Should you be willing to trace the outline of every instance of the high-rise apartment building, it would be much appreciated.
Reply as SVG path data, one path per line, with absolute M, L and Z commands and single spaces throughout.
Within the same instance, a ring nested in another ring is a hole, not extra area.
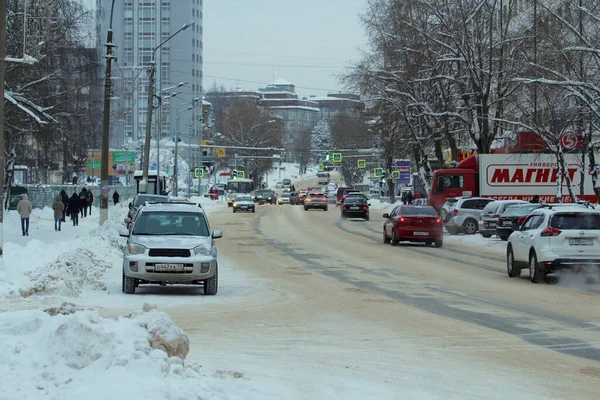
M 181 32 L 155 52 L 155 71 L 156 93 L 165 97 L 175 92 L 180 92 L 175 96 L 164 100 L 159 107 L 154 110 L 153 138 L 157 132 L 157 127 L 161 125 L 161 138 L 167 137 L 174 134 L 178 106 L 195 98 L 202 98 L 203 10 L 203 0 L 125 0 L 115 2 L 113 17 L 113 41 L 117 46 L 114 50 L 117 59 L 112 68 L 111 139 L 111 147 L 118 147 L 126 141 L 143 139 L 145 134 L 148 97 L 148 68 L 152 59 L 152 50 L 187 23 L 194 22 L 191 27 Z M 104 55 L 106 35 L 109 24 L 112 0 L 97 0 L 98 12 L 98 47 Z M 199 136 L 201 128 L 201 100 L 196 108 L 186 113 L 181 113 L 180 128 L 182 135 Z M 169 91 L 164 89 L 177 85 L 185 81 L 185 85 Z M 160 104 L 156 98 L 155 104 Z M 180 111 L 187 107 L 180 107 Z

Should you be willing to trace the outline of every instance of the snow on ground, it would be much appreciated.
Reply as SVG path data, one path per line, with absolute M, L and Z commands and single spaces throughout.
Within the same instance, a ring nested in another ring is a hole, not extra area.
M 268 172 L 267 181 L 269 188 L 275 188 L 277 183 L 285 179 L 290 179 L 292 182 L 305 179 L 311 177 L 316 177 L 318 170 L 318 166 L 314 165 L 309 165 L 307 168 L 306 174 L 301 175 L 299 169 L 300 165 L 297 163 L 292 163 L 282 162 L 281 167 L 286 169 L 279 170 L 278 162 L 274 162 L 275 167 Z
M 185 357 L 189 350 L 189 341 L 186 334 L 174 324 L 168 315 L 146 306 L 143 311 L 122 316 L 115 320 L 100 317 L 96 311 L 78 310 L 71 304 L 61 308 L 47 311 L 33 310 L 0 313 L 0 341 L 3 355 L 0 359 L 0 376 L 11 379 L 3 379 L 0 388 L 0 398 L 4 400 L 31 399 L 99 399 L 155 400 L 224 399 L 231 398 L 231 391 L 244 382 L 229 383 L 238 377 L 225 374 L 207 373 L 200 365 L 186 362 Z

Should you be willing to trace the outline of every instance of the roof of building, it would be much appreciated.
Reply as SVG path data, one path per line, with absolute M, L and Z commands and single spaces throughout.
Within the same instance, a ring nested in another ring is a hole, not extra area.
M 290 85 L 295 86 L 294 84 L 284 79 L 278 79 L 268 85 L 272 85 L 279 86 Z
M 294 105 L 288 106 L 290 105 L 286 106 L 272 106 L 268 108 L 273 109 L 301 109 L 311 111 L 319 112 L 321 110 L 320 109 L 316 107 L 300 106 Z

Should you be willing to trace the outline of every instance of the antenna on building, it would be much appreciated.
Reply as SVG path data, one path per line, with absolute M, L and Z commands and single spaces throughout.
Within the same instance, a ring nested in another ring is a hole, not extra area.
M 272 68 L 272 82 L 275 82 L 275 67 L 273 63 Z

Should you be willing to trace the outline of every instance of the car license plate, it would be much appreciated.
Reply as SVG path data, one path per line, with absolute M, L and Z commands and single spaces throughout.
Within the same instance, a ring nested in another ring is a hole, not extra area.
M 512 226 L 512 222 L 510 221 L 504 221 L 503 224 L 503 226 L 510 226 L 508 227 Z
M 184 264 L 155 264 L 155 271 L 158 272 L 182 272 L 184 268 Z
M 569 245 L 593 245 L 593 239 L 589 239 L 573 238 L 574 239 L 569 239 Z
M 413 235 L 416 236 L 427 236 L 428 234 L 428 232 L 413 232 Z
M 496 223 L 490 222 L 488 224 L 489 227 L 495 227 L 496 225 Z
M 242 209 L 247 209 L 248 207 L 249 206 L 243 205 L 239 207 Z
M 358 210 L 361 208 L 359 207 L 350 207 L 351 210 Z

